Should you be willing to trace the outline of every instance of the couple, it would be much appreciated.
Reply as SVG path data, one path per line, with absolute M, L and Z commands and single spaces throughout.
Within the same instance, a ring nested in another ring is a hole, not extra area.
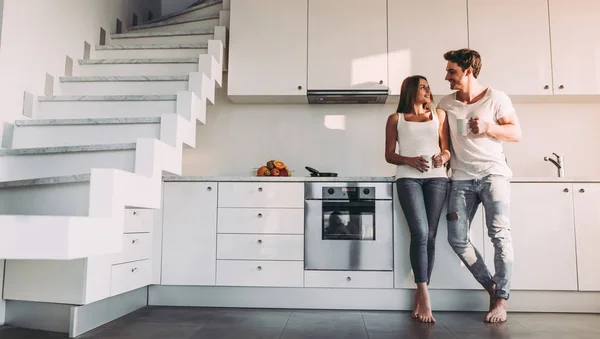
M 511 101 L 505 93 L 482 85 L 476 80 L 482 67 L 479 53 L 473 50 L 463 49 L 446 52 L 443 57 L 447 61 L 446 79 L 455 92 L 442 98 L 437 108 L 433 107 L 432 95 L 426 79 L 419 75 L 408 77 L 403 81 L 397 112 L 389 116 L 386 127 L 386 162 L 397 165 L 396 180 L 399 200 L 407 221 L 411 236 L 410 245 L 410 260 L 417 288 L 412 316 L 423 322 L 435 322 L 431 309 L 428 288 L 434 262 L 435 242 L 439 219 L 449 190 L 447 210 L 448 240 L 451 246 L 476 279 L 490 293 L 490 308 L 485 317 L 486 322 L 504 322 L 507 317 L 507 309 L 513 260 L 509 218 L 509 186 L 512 173 L 508 167 L 502 149 L 502 141 L 519 141 L 521 134 L 519 123 Z M 470 224 L 481 202 L 484 208 L 488 233 L 494 246 L 495 276 L 489 272 L 479 251 L 475 249 L 469 238 Z M 468 132 L 460 131 L 456 123 L 467 120 Z M 451 177 L 450 181 L 445 166 L 450 161 Z M 397 142 L 399 146 L 399 154 L 395 152 Z

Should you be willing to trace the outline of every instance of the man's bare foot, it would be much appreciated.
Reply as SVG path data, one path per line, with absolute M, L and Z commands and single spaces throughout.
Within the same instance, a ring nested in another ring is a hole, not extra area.
M 435 323 L 435 319 L 432 314 L 428 291 L 426 290 L 418 290 L 416 296 L 417 306 L 418 312 L 417 317 L 420 322 L 427 323 Z
M 494 323 L 499 323 L 507 321 L 507 300 L 500 298 L 494 299 L 492 307 L 485 317 L 485 322 Z

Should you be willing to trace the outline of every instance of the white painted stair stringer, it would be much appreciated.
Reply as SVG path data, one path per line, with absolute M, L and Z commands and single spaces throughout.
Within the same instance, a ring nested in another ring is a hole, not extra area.
M 195 146 L 196 120 L 205 121 L 207 99 L 214 104 L 214 85 L 221 85 L 222 76 L 223 42 L 212 39 L 209 43 L 209 53 L 200 56 L 199 65 L 202 75 L 196 91 L 183 91 L 178 93 L 177 114 L 164 115 L 161 119 L 161 140 L 143 138 L 138 140 L 135 157 L 135 174 L 113 169 L 92 169 L 90 180 L 90 204 L 88 217 L 58 216 L 18 216 L 6 215 L 0 216 L 0 258 L 11 259 L 45 259 L 66 260 L 106 254 L 117 253 L 122 250 L 124 211 L 126 206 L 136 206 L 148 208 L 159 208 L 162 177 L 162 170 L 177 174 L 181 174 L 183 145 Z M 31 241 L 32 235 L 45 234 L 35 242 Z

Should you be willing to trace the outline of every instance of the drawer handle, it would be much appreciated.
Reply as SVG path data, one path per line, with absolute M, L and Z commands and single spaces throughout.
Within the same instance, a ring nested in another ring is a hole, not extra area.
M 351 281 L 351 277 L 347 277 L 346 280 L 346 281 L 350 282 Z
M 258 242 L 258 244 L 262 244 L 262 240 L 260 239 L 256 242 Z
M 132 242 L 132 244 L 135 244 L 139 242 L 139 239 L 133 239 Z
M 258 271 L 261 271 L 262 269 L 261 265 L 260 267 L 259 265 L 257 268 Z
M 208 192 L 212 191 L 212 189 L 209 185 L 209 187 L 207 187 L 207 191 L 210 191 Z
M 135 211 L 133 213 L 134 217 L 135 216 L 139 214 L 139 212 Z
M 566 193 L 570 191 L 569 190 L 568 188 L 564 188 L 563 191 L 564 192 Z
M 263 190 L 262 186 L 261 188 L 260 186 L 258 189 L 259 192 L 262 192 Z
M 137 271 L 139 269 L 137 268 L 132 268 L 131 271 L 133 273 Z
M 585 191 L 582 187 L 579 191 L 581 193 L 585 193 Z
M 258 218 L 262 218 L 263 217 L 262 213 L 258 213 L 257 216 Z

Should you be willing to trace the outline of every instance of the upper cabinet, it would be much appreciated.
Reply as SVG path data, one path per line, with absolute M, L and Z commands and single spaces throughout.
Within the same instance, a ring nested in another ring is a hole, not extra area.
M 309 0 L 308 29 L 308 90 L 337 89 L 381 89 L 388 88 L 386 0 Z
M 400 0 L 388 0 L 387 20 L 388 24 L 388 55 L 390 95 L 399 95 L 402 82 L 406 77 L 417 74 L 427 77 L 433 95 L 446 94 L 451 92 L 449 85 L 445 80 L 445 74 L 446 62 L 443 57 L 444 53 L 450 50 L 468 47 L 467 13 L 466 2 L 462 0 L 436 0 L 434 5 L 428 1 Z
M 508 0 L 500 1 L 478 0 L 468 0 L 469 47 L 480 52 L 482 60 L 482 68 L 479 78 L 482 83 L 503 91 L 510 95 L 535 95 L 552 94 L 552 63 L 550 49 L 550 39 L 548 17 L 548 0 Z M 574 10 L 570 10 L 571 14 L 560 13 L 565 17 L 573 16 L 574 21 L 580 22 L 580 15 L 574 16 Z M 552 47 L 565 55 L 565 49 L 554 45 L 554 40 Z M 563 34 L 573 30 L 569 27 L 562 27 L 560 30 Z M 580 35 L 576 40 L 584 42 Z M 569 39 L 575 38 L 569 33 Z M 559 0 L 555 2 L 567 3 Z M 583 34 L 592 34 L 590 31 Z
M 228 94 L 234 102 L 239 98 L 245 96 L 281 96 L 306 98 L 307 60 L 307 20 L 308 0 L 231 0 L 230 21 L 228 84 Z
M 550 31 L 552 39 L 552 58 L 554 74 L 554 94 L 600 94 L 600 30 L 597 23 L 600 16 L 600 3 L 596 0 L 549 0 L 550 26 Z

